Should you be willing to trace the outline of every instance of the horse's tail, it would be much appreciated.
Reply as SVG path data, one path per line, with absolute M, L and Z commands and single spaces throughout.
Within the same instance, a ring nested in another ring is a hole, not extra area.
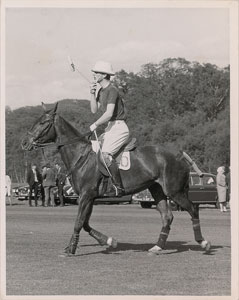
M 197 165 L 186 152 L 182 151 L 182 153 L 180 154 L 182 154 L 180 159 L 185 161 L 188 165 L 190 165 L 199 176 L 199 177 L 203 177 L 204 175 L 202 171 L 201 171 Z

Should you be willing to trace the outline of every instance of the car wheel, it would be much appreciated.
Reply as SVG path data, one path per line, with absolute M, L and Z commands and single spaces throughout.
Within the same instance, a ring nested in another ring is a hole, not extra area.
M 152 203 L 150 202 L 141 202 L 140 204 L 142 208 L 151 208 L 152 207 Z

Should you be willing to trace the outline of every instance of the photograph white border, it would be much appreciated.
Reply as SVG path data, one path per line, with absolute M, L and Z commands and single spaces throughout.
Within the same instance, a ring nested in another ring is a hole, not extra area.
M 96 1 L 87 0 L 89 1 L 72 0 L 66 1 L 43 0 L 39 1 L 30 0 L 26 1 L 16 0 L 6 0 L 1 2 L 1 121 L 0 125 L 1 139 L 1 146 L 0 150 L 1 162 L 0 166 L 1 172 L 1 243 L 1 299 L 58 299 L 97 299 L 101 300 L 110 299 L 133 299 L 199 299 L 238 299 L 238 228 L 238 171 L 238 126 L 238 52 L 238 1 L 222 1 L 218 0 L 212 1 L 198 1 L 194 0 L 186 1 L 162 1 L 158 0 L 154 1 L 140 1 L 130 0 L 124 1 L 120 0 Z M 106 7 L 121 7 L 130 8 L 151 7 L 198 8 L 228 8 L 230 11 L 230 63 L 231 85 L 230 90 L 231 112 L 231 162 L 232 160 L 231 171 L 232 200 L 231 207 L 231 232 L 232 236 L 231 240 L 232 268 L 232 275 L 231 284 L 232 292 L 231 296 L 203 296 L 199 297 L 187 296 L 141 296 L 137 295 L 133 296 L 79 296 L 10 296 L 6 296 L 6 252 L 5 248 L 6 240 L 6 224 L 5 201 L 5 196 L 4 192 L 5 188 L 5 54 L 5 9 L 15 7 L 53 7 L 57 8 L 62 7 L 69 7 L 86 8 L 97 7 L 101 8 Z

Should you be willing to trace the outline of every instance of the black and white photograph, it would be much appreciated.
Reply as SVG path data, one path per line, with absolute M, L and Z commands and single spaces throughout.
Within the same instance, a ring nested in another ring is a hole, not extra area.
M 1 1 L 1 250 L 1 299 L 64 299 L 122 299 L 185 299 L 238 299 L 238 1 L 119 1 L 38 1 Z

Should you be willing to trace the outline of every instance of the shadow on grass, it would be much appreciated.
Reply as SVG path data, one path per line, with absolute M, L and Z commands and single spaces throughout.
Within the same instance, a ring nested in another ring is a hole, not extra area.
M 102 250 L 86 253 L 78 253 L 74 255 L 68 257 L 75 257 L 92 255 L 99 254 L 114 255 L 118 255 L 122 254 L 121 252 L 125 251 L 144 252 L 148 255 L 148 250 L 154 246 L 156 244 L 146 243 L 142 244 L 122 243 L 118 243 L 118 244 L 117 248 L 114 248 L 110 247 L 106 249 L 100 249 Z M 187 242 L 177 241 L 169 242 L 171 241 L 167 242 L 165 250 L 164 250 L 159 254 L 162 255 L 171 255 L 179 253 L 186 252 L 195 251 L 202 252 L 202 255 L 215 255 L 218 249 L 221 249 L 226 247 L 224 246 L 217 246 L 219 245 L 211 246 L 210 252 L 205 252 L 201 247 L 201 246 L 196 244 L 194 245 L 188 244 Z M 98 244 L 91 244 L 89 245 L 81 245 L 78 250 L 79 252 L 81 247 L 89 247 L 96 246 L 103 247 Z
M 166 245 L 166 247 L 162 252 L 163 255 L 171 255 L 176 253 L 180 253 L 190 251 L 198 251 L 205 255 L 216 255 L 214 254 L 218 251 L 216 250 L 223 248 L 223 246 L 217 246 L 219 245 L 211 246 L 210 252 L 205 252 L 201 247 L 201 246 L 196 244 L 194 245 L 186 243 L 188 242 L 176 241 L 168 241 Z M 118 247 L 114 249 L 110 247 L 103 251 L 101 252 L 107 254 L 108 254 L 120 252 L 124 251 L 145 252 L 146 252 L 156 244 L 140 244 L 122 243 L 118 243 Z

